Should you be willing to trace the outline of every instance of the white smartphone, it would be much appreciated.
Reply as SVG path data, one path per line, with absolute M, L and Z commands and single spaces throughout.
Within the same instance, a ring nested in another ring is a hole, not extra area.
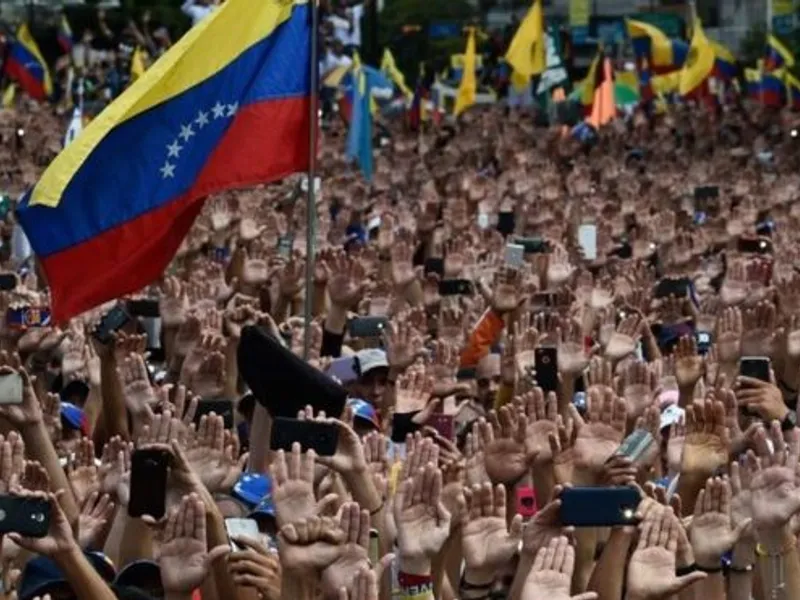
M 479 213 L 477 220 L 479 228 L 484 230 L 489 228 L 490 224 L 489 215 L 485 213 Z
M 578 230 L 578 242 L 583 250 L 584 257 L 588 260 L 597 260 L 597 226 L 594 224 L 582 224 Z
M 238 536 L 242 537 L 246 537 L 256 541 L 261 540 L 261 535 L 259 531 L 257 523 L 254 519 L 242 518 L 225 518 L 225 524 L 226 530 L 228 535 L 232 551 L 240 551 L 245 549 L 234 542 L 233 538 Z
M 505 250 L 505 263 L 510 266 L 517 267 L 523 266 L 524 262 L 524 246 L 516 244 L 507 244 Z
M 21 404 L 23 401 L 23 384 L 21 376 L 15 373 L 4 375 L 0 375 L 0 405 L 8 405 Z

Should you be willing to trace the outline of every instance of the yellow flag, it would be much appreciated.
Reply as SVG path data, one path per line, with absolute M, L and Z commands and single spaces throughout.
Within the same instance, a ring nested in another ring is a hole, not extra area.
M 475 104 L 476 98 L 477 84 L 475 71 L 476 61 L 476 50 L 475 29 L 471 28 L 469 34 L 465 53 L 464 64 L 461 81 L 458 89 L 454 111 L 455 116 L 460 115 L 466 109 Z
M 398 68 L 390 48 L 385 48 L 381 64 L 381 69 L 395 84 L 406 97 L 412 97 L 413 93 L 407 85 L 403 74 Z
M 544 24 L 543 12 L 541 0 L 534 0 L 533 5 L 520 25 L 510 45 L 505 57 L 507 61 L 519 75 L 530 77 L 542 73 L 546 66 Z
M 145 62 L 145 52 L 138 46 L 137 46 L 131 58 L 131 68 L 130 73 L 132 82 L 134 81 L 143 75 L 146 69 Z
M 511 75 L 510 80 L 511 84 L 516 92 L 522 92 L 527 88 L 530 83 L 530 77 L 521 74 L 514 70 Z
M 679 94 L 687 95 L 699 87 L 709 76 L 713 72 L 716 57 L 714 48 L 709 42 L 704 33 L 701 21 L 695 14 L 693 24 L 693 32 L 688 57 L 680 73 Z
M 3 108 L 7 109 L 13 107 L 15 102 L 16 86 L 14 83 L 10 83 L 6 88 L 3 94 L 2 99 L 2 104 Z

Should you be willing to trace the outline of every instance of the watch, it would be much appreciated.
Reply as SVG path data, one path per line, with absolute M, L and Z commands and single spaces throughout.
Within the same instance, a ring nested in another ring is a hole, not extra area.
M 789 409 L 786 415 L 781 423 L 781 429 L 784 431 L 789 431 L 793 429 L 797 426 L 797 411 Z

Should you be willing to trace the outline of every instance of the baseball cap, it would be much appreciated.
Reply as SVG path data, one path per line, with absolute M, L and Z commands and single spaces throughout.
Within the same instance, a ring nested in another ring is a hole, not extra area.
M 156 596 L 161 597 L 163 594 L 163 586 L 161 576 L 161 571 L 158 563 L 150 560 L 139 560 L 127 564 L 118 574 L 114 582 L 116 586 L 135 587 L 152 594 L 159 592 Z
M 347 406 L 351 408 L 353 412 L 354 418 L 360 419 L 367 422 L 372 425 L 377 429 L 380 429 L 380 426 L 376 409 L 373 405 L 362 399 L 357 399 L 351 398 L 347 400 Z
M 371 348 L 358 351 L 356 355 L 358 362 L 360 375 L 364 375 L 370 371 L 379 368 L 387 368 L 388 370 L 389 365 L 385 351 L 375 348 Z
M 271 495 L 267 493 L 255 507 L 249 515 L 251 517 L 263 517 L 265 516 L 274 518 L 276 516 L 274 504 Z
M 82 434 L 88 436 L 90 433 L 89 423 L 83 410 L 77 406 L 69 402 L 61 402 L 61 411 L 60 411 L 62 422 L 73 429 L 80 430 Z
M 37 556 L 26 564 L 21 578 L 18 592 L 19 600 L 31 600 L 36 597 L 49 593 L 73 590 L 55 562 L 46 556 Z M 115 576 L 115 569 L 110 560 L 103 553 L 85 551 L 84 556 L 106 582 L 111 583 Z
M 271 493 L 272 484 L 270 476 L 258 473 L 243 473 L 234 486 L 231 495 L 235 498 L 247 504 L 251 508 L 259 504 L 265 496 Z

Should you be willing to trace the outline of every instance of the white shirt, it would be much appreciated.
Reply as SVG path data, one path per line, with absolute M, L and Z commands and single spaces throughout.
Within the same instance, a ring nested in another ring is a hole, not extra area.
M 361 20 L 364 14 L 364 8 L 363 4 L 358 4 L 347 9 L 348 15 L 352 23 L 352 29 L 347 44 L 354 46 L 360 46 L 362 41 L 361 24 Z
M 187 0 L 181 7 L 182 12 L 191 18 L 193 27 L 212 12 L 216 8 L 212 5 L 203 5 L 195 4 L 193 0 Z
M 320 62 L 320 67 L 319 71 L 322 77 L 324 77 L 338 67 L 349 67 L 352 63 L 352 59 L 345 55 L 336 55 L 332 52 L 328 51 L 325 56 Z
M 348 45 L 350 42 L 350 24 L 349 20 L 334 14 L 329 17 L 328 21 L 333 28 L 333 37 L 344 45 Z

